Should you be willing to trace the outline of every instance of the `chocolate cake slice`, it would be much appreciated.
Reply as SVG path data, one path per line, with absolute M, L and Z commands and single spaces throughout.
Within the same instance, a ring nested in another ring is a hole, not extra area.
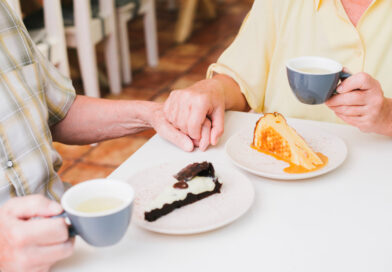
M 187 166 L 174 176 L 176 180 L 173 185 L 166 187 L 150 204 L 144 213 L 146 221 L 152 222 L 180 207 L 193 203 L 216 193 L 220 193 L 221 184 L 215 174 L 214 166 L 208 162 L 203 162 L 201 163 L 194 163 Z

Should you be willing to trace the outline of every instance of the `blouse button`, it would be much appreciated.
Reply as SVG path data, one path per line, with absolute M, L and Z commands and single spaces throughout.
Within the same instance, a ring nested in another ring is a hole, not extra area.
M 10 159 L 9 162 L 8 160 L 6 164 L 7 166 L 9 168 L 13 167 L 13 163 Z

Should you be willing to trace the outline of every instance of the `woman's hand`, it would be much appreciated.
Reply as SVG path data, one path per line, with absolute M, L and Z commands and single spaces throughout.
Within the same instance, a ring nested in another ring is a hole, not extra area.
M 193 151 L 194 147 L 199 147 L 203 152 L 208 148 L 210 141 L 211 126 L 211 122 L 207 117 L 202 125 L 201 132 L 201 139 L 192 139 L 187 135 L 180 130 L 175 127 L 167 120 L 163 111 L 163 104 L 151 102 L 149 102 L 150 111 L 152 114 L 148 121 L 152 127 L 156 130 L 159 135 L 169 141 L 176 145 L 185 151 Z
M 347 123 L 356 127 L 365 132 L 372 132 L 380 134 L 392 136 L 392 99 L 385 98 L 380 83 L 368 74 L 366 73 L 358 73 L 346 79 L 338 86 L 337 90 L 338 94 L 329 99 L 326 103 L 327 106 L 334 111 L 337 116 Z
M 171 124 L 183 133 L 187 135 L 196 142 L 200 142 L 204 148 L 203 133 L 203 129 L 206 130 L 209 126 L 210 134 L 208 137 L 207 147 L 209 144 L 216 145 L 224 130 L 225 95 L 225 94 L 219 80 L 209 79 L 200 81 L 189 87 L 184 89 L 172 91 L 164 106 L 164 112 L 167 119 Z

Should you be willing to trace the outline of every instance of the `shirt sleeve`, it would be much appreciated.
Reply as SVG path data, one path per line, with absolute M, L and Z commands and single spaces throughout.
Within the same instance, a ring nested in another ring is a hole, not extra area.
M 43 90 L 45 102 L 49 113 L 48 122 L 49 126 L 56 124 L 64 118 L 68 112 L 76 97 L 76 93 L 70 78 L 63 76 L 57 68 L 44 56 L 42 54 L 30 36 L 22 20 L 11 10 L 12 15 L 16 25 L 18 26 L 27 45 L 30 57 L 30 61 L 33 61 L 37 63 L 39 67 L 40 76 L 44 90 Z
M 269 73 L 269 65 L 273 52 L 276 37 L 275 10 L 273 7 L 273 0 L 255 0 L 251 10 L 245 19 L 237 36 L 231 45 L 225 50 L 216 63 L 211 64 L 207 72 L 207 78 L 211 78 L 215 73 L 228 75 L 237 82 L 249 105 L 253 110 L 261 112 L 263 109 L 265 92 Z
M 49 118 L 48 122 L 49 126 L 51 126 L 59 122 L 65 117 L 74 101 L 76 96 L 76 93 L 72 83 L 71 79 L 62 75 L 58 69 L 46 58 L 40 53 L 35 46 L 37 57 L 43 79 L 44 87 L 45 98 L 49 114 Z
M 44 96 L 49 115 L 48 120 L 49 127 L 55 124 L 64 118 L 68 112 L 76 97 L 76 93 L 70 78 L 64 76 L 60 72 L 40 51 L 30 36 L 22 20 L 13 13 L 13 19 L 20 28 L 26 43 L 30 50 L 30 55 L 39 66 L 40 74 L 44 90 Z

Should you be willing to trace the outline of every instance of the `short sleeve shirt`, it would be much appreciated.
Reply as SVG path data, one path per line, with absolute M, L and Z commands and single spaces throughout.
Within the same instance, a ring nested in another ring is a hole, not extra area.
M 61 167 L 62 159 L 53 147 L 50 127 L 64 118 L 75 99 L 75 93 L 71 80 L 65 77 L 46 59 L 40 53 L 35 46 L 22 22 L 8 5 L 6 0 L 0 0 L 0 205 L 12 196 L 22 196 L 30 194 L 42 194 L 57 201 L 61 196 L 64 189 L 63 184 L 56 171 Z
M 352 24 L 342 5 L 341 0 L 255 0 L 252 8 L 233 43 L 228 47 L 215 64 L 210 65 L 208 77 L 214 72 L 229 75 L 238 83 L 251 108 L 259 112 L 279 112 L 288 117 L 300 118 L 334 122 L 341 122 L 332 111 L 325 105 L 306 105 L 298 101 L 290 89 L 287 77 L 285 65 L 289 59 L 302 56 L 320 56 L 330 58 L 339 62 L 353 73 L 364 72 L 368 73 L 380 82 L 386 97 L 392 97 L 392 51 L 391 47 L 392 35 L 392 0 L 374 0 L 365 12 L 356 26 Z

